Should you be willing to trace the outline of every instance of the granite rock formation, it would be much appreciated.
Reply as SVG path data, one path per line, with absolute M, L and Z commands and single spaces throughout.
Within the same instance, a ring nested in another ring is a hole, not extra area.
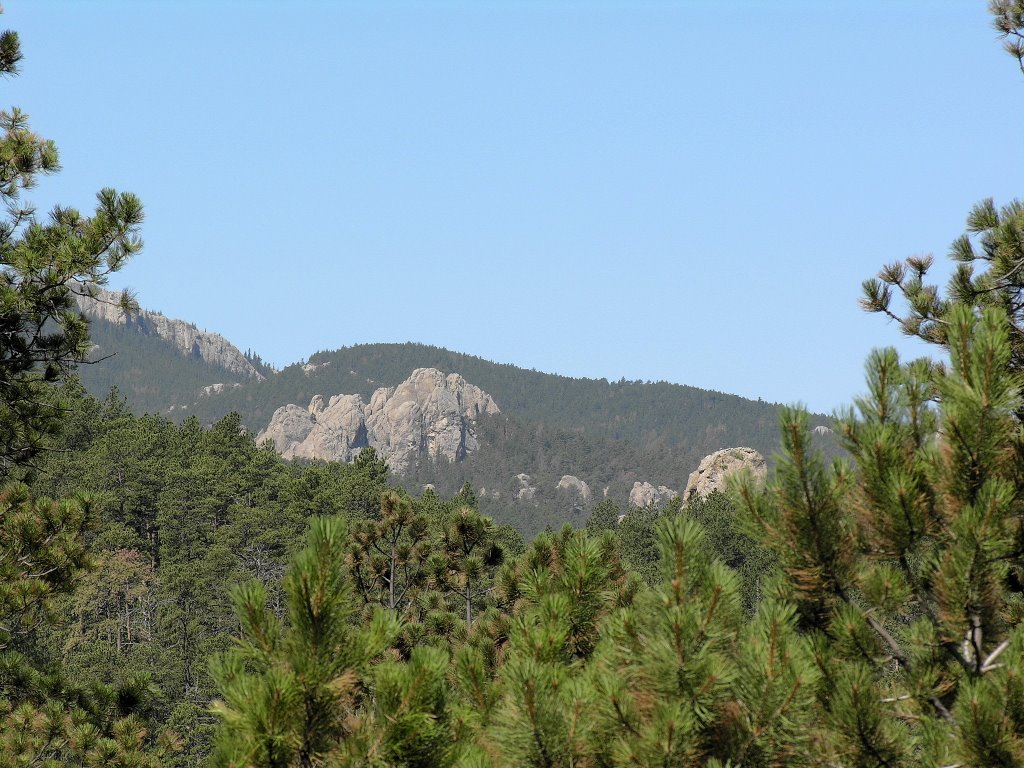
M 519 473 L 514 478 L 518 484 L 516 491 L 516 498 L 519 500 L 532 500 L 536 492 L 536 487 L 532 485 L 532 479 L 530 475 L 525 473 Z
M 629 507 L 646 507 L 650 505 L 660 506 L 678 495 L 678 492 L 663 485 L 656 487 L 646 482 L 635 482 L 630 492 L 628 501 Z
M 260 441 L 270 439 L 285 458 L 313 458 L 349 462 L 362 447 L 372 446 L 387 461 L 393 472 L 402 473 L 419 458 L 460 460 L 479 447 L 474 424 L 480 416 L 499 413 L 499 408 L 489 394 L 467 382 L 458 374 L 445 375 L 436 369 L 420 368 L 397 387 L 376 389 L 366 404 L 360 395 L 334 395 L 325 404 L 323 396 L 315 395 L 306 409 L 292 403 L 277 409 L 267 427 L 256 438 Z
M 688 502 L 694 495 L 704 497 L 715 491 L 725 491 L 727 476 L 744 469 L 749 469 L 753 475 L 763 481 L 768 473 L 764 456 L 754 449 L 746 447 L 738 447 L 720 450 L 705 457 L 694 472 L 690 474 L 683 495 L 684 502 Z
M 143 334 L 157 337 L 170 343 L 185 356 L 201 360 L 252 380 L 263 380 L 264 376 L 258 372 L 241 351 L 219 334 L 201 330 L 191 323 L 166 317 L 158 312 L 142 309 L 137 312 L 125 313 L 120 302 L 120 294 L 100 288 L 93 287 L 94 298 L 78 295 L 77 300 L 80 311 L 87 318 L 95 318 L 134 329 Z
M 584 504 L 588 503 L 591 497 L 591 491 L 587 483 L 572 475 L 563 475 L 560 479 L 556 486 L 556 490 L 566 491 L 571 494 L 576 499 Z

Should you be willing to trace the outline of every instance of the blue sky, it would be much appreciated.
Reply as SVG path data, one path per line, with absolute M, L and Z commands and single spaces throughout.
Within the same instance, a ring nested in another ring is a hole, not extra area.
M 1021 193 L 1024 77 L 1001 48 L 981 0 L 897 2 L 136 2 L 8 0 L 2 22 L 23 37 L 23 74 L 2 84 L 6 102 L 28 111 L 35 129 L 58 143 L 65 169 L 30 194 L 43 209 L 56 202 L 87 209 L 103 185 L 136 192 L 146 205 L 145 250 L 111 284 L 135 289 L 143 305 L 216 331 L 280 366 L 319 350 L 373 341 L 420 341 L 530 368 L 576 376 L 672 381 L 829 412 L 863 390 L 863 360 L 872 347 L 895 344 L 908 356 L 928 351 L 857 307 L 860 283 L 888 261 L 930 251 L 938 257 L 937 277 L 946 275 L 944 256 L 972 204 L 988 196 L 1003 204 Z

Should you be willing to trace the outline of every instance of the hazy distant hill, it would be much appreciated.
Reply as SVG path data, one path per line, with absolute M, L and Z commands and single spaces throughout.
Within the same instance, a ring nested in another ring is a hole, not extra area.
M 634 440 L 657 433 L 673 444 L 695 441 L 728 445 L 749 441 L 774 444 L 776 439 L 777 406 L 698 388 L 662 382 L 650 383 L 574 378 L 528 370 L 426 345 L 407 343 L 361 345 L 314 354 L 305 365 L 291 365 L 265 381 L 202 400 L 192 411 L 205 422 L 235 409 L 252 428 L 265 426 L 276 408 L 287 402 L 307 404 L 314 395 L 359 394 L 368 397 L 377 387 L 398 385 L 415 368 L 436 368 L 446 373 L 458 373 L 493 396 L 505 414 L 606 438 Z
M 228 385 L 248 381 L 247 377 L 199 357 L 183 354 L 169 341 L 157 336 L 141 333 L 137 328 L 95 319 L 90 324 L 90 334 L 95 347 L 90 359 L 98 362 L 79 366 L 78 373 L 87 390 L 97 396 L 104 396 L 112 386 L 117 386 L 136 412 L 166 413 L 170 407 L 192 403 L 199 397 L 204 387 L 219 382 Z
M 316 395 L 358 394 L 367 400 L 376 388 L 397 386 L 416 368 L 435 368 L 447 374 L 456 373 L 493 396 L 502 413 L 480 419 L 477 429 L 481 447 L 462 463 L 422 461 L 408 469 L 402 481 L 415 491 L 430 482 L 442 493 L 452 494 L 467 480 L 477 490 L 484 510 L 527 531 L 582 516 L 607 493 L 624 506 L 634 482 L 648 482 L 681 491 L 689 474 L 704 456 L 725 447 L 750 446 L 768 457 L 778 448 L 777 405 L 677 384 L 579 379 L 538 372 L 421 344 L 369 344 L 316 353 L 309 360 L 274 372 L 249 353 L 244 356 L 262 374 L 260 380 L 186 353 L 161 336 L 95 317 L 91 332 L 101 354 L 117 353 L 103 363 L 82 368 L 83 383 L 96 395 L 103 396 L 116 384 L 136 411 L 163 412 L 176 420 L 193 415 L 208 424 L 235 410 L 252 431 L 265 429 L 276 409 L 289 403 L 305 408 Z M 588 502 L 557 486 L 565 474 L 586 482 L 592 492 Z M 836 450 L 828 438 L 821 441 L 830 454 Z
M 117 386 L 137 411 L 161 412 L 193 402 L 210 385 L 230 386 L 234 384 L 261 380 L 273 371 L 262 364 L 257 357 L 243 353 L 221 335 L 200 329 L 193 323 L 167 317 L 160 313 L 145 309 L 130 313 L 124 312 L 118 294 L 93 286 L 91 296 L 77 295 L 78 307 L 91 322 L 90 333 L 94 345 L 89 364 L 80 366 L 80 376 L 87 389 L 98 395 L 105 394 L 113 386 Z

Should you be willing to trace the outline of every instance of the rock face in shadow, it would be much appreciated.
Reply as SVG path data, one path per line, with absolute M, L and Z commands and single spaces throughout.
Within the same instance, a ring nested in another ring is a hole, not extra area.
M 137 312 L 127 313 L 120 307 L 120 294 L 94 287 L 95 298 L 80 295 L 76 297 L 80 311 L 88 318 L 97 318 L 114 324 L 133 328 L 145 335 L 155 336 L 172 344 L 183 356 L 201 360 L 253 380 L 263 380 L 264 376 L 255 369 L 240 350 L 219 334 L 201 330 L 191 323 L 166 317 L 160 313 L 142 309 Z
M 591 490 L 587 483 L 572 475 L 563 475 L 556 485 L 556 490 L 565 491 L 582 506 L 590 502 L 591 495 Z
M 536 487 L 532 485 L 532 479 L 530 475 L 525 473 L 519 473 L 514 478 L 518 484 L 516 491 L 516 498 L 520 500 L 532 500 L 536 493 Z
M 762 482 L 767 476 L 767 466 L 764 456 L 754 449 L 747 447 L 738 447 L 720 450 L 705 457 L 690 475 L 682 496 L 685 503 L 695 496 L 703 497 L 715 491 L 725 491 L 726 481 L 729 475 L 747 468 Z
M 458 461 L 479 447 L 474 426 L 478 417 L 501 412 L 492 397 L 457 374 L 446 375 L 435 369 L 421 367 L 395 388 L 378 388 L 366 404 L 359 395 L 335 395 L 325 404 L 322 395 L 315 396 L 307 408 L 288 404 L 276 410 L 267 428 L 257 436 L 258 442 L 269 438 L 285 458 L 313 458 L 350 462 L 362 447 L 372 446 L 388 463 L 393 472 L 402 473 L 420 457 Z

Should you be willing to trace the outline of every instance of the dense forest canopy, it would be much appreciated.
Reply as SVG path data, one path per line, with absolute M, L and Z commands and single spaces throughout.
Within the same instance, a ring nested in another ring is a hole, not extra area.
M 886 267 L 865 289 L 865 307 L 900 319 L 902 330 L 943 347 L 949 362 L 901 361 L 892 349 L 877 350 L 867 361 L 867 393 L 836 420 L 846 457 L 829 465 L 813 445 L 811 416 L 796 408 L 779 408 L 782 454 L 766 484 L 747 473 L 722 494 L 628 510 L 603 497 L 583 518 L 529 538 L 487 516 L 471 483 L 452 492 L 400 487 L 375 451 L 365 448 L 351 464 L 284 461 L 233 413 L 212 423 L 136 414 L 115 391 L 99 401 L 69 373 L 89 351 L 87 323 L 72 309 L 72 293 L 101 283 L 140 247 L 141 204 L 132 196 L 104 190 L 92 217 L 60 207 L 45 219 L 19 206 L 20 192 L 58 166 L 55 146 L 31 132 L 22 112 L 0 114 L 0 193 L 9 207 L 0 231 L 0 705 L 0 765 L 167 766 L 698 766 L 1024 766 L 1024 381 L 1020 367 L 1024 205 L 980 203 L 951 254 L 962 265 L 945 291 L 924 284 L 929 263 L 917 258 Z M 993 19 L 1013 58 L 1024 63 L 1024 3 L 992 0 Z M 0 34 L 0 72 L 14 74 L 21 58 L 18 37 Z
M 720 449 L 741 445 L 752 447 L 770 460 L 778 447 L 778 406 L 665 382 L 615 382 L 564 377 L 527 370 L 419 344 L 362 345 L 314 355 L 308 363 L 292 365 L 278 372 L 263 368 L 266 377 L 258 382 L 199 358 L 184 355 L 165 339 L 139 332 L 135 327 L 93 319 L 94 355 L 103 362 L 84 366 L 79 371 L 86 389 L 101 399 L 115 385 L 135 413 L 161 413 L 177 421 L 193 416 L 206 426 L 235 411 L 252 432 L 263 430 L 279 408 L 291 402 L 304 410 L 315 396 L 328 401 L 336 394 L 357 394 L 368 404 L 375 389 L 399 385 L 416 368 L 435 368 L 446 374 L 457 373 L 492 396 L 502 412 L 478 417 L 473 427 L 480 447 L 462 461 L 433 460 L 423 454 L 395 479 L 414 494 L 427 484 L 450 496 L 468 482 L 480 492 L 481 509 L 489 516 L 514 525 L 528 535 L 586 513 L 606 494 L 625 507 L 635 483 L 648 483 L 682 493 L 688 478 L 704 457 Z M 583 504 L 556 489 L 562 476 L 579 477 L 593 492 L 593 500 Z M 527 500 L 518 496 L 520 475 L 528 475 L 532 496 Z M 825 434 L 817 443 L 832 456 L 841 449 Z M 815 417 L 815 425 L 832 424 L 827 417 Z

